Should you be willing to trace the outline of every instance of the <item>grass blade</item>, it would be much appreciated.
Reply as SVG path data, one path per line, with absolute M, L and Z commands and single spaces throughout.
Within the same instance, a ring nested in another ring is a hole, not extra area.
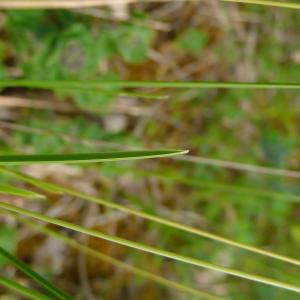
M 182 156 L 176 156 L 172 159 L 183 161 L 200 164 L 242 171 L 275 176 L 280 176 L 294 178 L 300 178 L 300 172 L 295 170 L 283 169 L 268 167 L 257 165 L 241 163 L 231 161 L 227 161 L 198 156 L 190 155 L 186 155 Z M 105 146 L 116 149 L 124 149 L 125 145 L 106 141 L 98 141 L 90 139 L 86 139 L 73 135 L 69 135 L 63 134 L 56 132 L 38 128 L 30 127 L 22 125 L 18 125 L 11 123 L 0 121 L 0 126 L 4 128 L 16 130 L 23 132 L 34 134 L 57 137 L 63 139 L 67 141 L 76 142 L 90 147 L 97 148 L 101 147 L 102 148 Z M 127 145 L 126 149 L 131 150 L 137 150 L 136 147 L 128 146 Z M 291 195 L 291 198 L 297 199 Z
M 55 190 L 76 197 L 95 203 L 114 209 L 125 212 L 129 214 L 137 216 L 156 223 L 168 226 L 174 228 L 196 235 L 203 237 L 222 243 L 245 250 L 262 255 L 268 257 L 286 262 L 295 265 L 300 266 L 300 261 L 296 259 L 285 256 L 278 254 L 265 250 L 252 246 L 241 243 L 210 233 L 206 231 L 195 228 L 182 224 L 157 216 L 142 212 L 111 202 L 89 195 L 61 186 L 55 184 L 51 184 Z M 32 177 L 6 169 L 0 168 L 0 172 L 4 172 L 20 179 L 26 181 L 30 182 L 41 188 L 44 181 L 36 179 L 33 181 Z
M 69 296 L 64 292 L 52 284 L 40 275 L 27 266 L 27 265 L 8 252 L 3 248 L 0 245 L 0 254 L 4 257 L 18 269 L 31 278 L 41 285 L 53 295 L 57 298 L 61 299 L 62 300 L 70 300 L 73 298 Z M 5 203 L 0 203 L 1 205 Z
M 10 185 L 5 185 L 1 184 L 0 187 L 0 194 L 5 194 L 9 195 L 18 196 L 29 199 L 45 199 L 46 197 L 44 195 L 34 192 L 20 188 L 15 187 Z
M 300 5 L 299 3 L 287 2 L 278 1 L 264 0 L 222 0 L 220 1 L 229 2 L 240 3 L 247 4 L 251 4 L 267 6 L 274 7 L 285 8 L 296 9 L 300 9 Z
M 249 164 L 242 163 L 217 159 L 208 158 L 199 156 L 187 155 L 188 156 L 174 158 L 177 160 L 184 161 L 192 163 L 213 166 L 228 169 L 234 170 L 254 173 L 268 175 L 276 176 L 280 176 L 294 178 L 300 178 L 300 172 L 292 170 L 275 168 Z
M 42 8 L 46 9 L 69 8 L 76 8 L 91 7 L 109 5 L 123 4 L 125 0 L 84 0 L 86 1 L 78 0 L 41 0 L 37 1 L 21 0 L 2 0 L 0 3 L 0 8 L 5 9 L 17 9 Z M 247 4 L 251 4 L 274 7 L 296 9 L 300 9 L 300 4 L 291 2 L 287 2 L 266 0 L 219 0 L 225 2 L 231 2 Z M 166 2 L 170 0 L 126 0 L 126 3 L 135 3 Z M 173 2 L 181 2 L 184 0 L 173 0 Z M 197 1 L 199 0 L 192 0 Z
M 70 238 L 65 235 L 53 230 L 40 225 L 27 219 L 18 217 L 17 215 L 13 214 L 17 220 L 34 229 L 44 234 L 61 240 L 68 245 L 73 248 L 88 255 L 100 260 L 104 261 L 138 276 L 144 277 L 144 278 L 155 282 L 164 286 L 190 295 L 196 297 L 203 299 L 218 300 L 222 300 L 219 297 L 188 287 L 176 282 L 166 279 L 162 277 L 133 266 L 127 264 L 110 256 L 104 254 L 91 248 L 79 243 L 75 240 Z
M 257 275 L 247 273 L 233 269 L 219 266 L 212 264 L 193 258 L 181 255 L 164 250 L 127 240 L 114 236 L 108 235 L 98 231 L 87 228 L 58 219 L 46 216 L 40 213 L 31 211 L 14 206 L 4 202 L 0 202 L 0 208 L 22 215 L 28 216 L 44 222 L 57 225 L 78 232 L 102 239 L 138 250 L 157 255 L 177 261 L 204 268 L 252 281 L 262 283 L 271 286 L 280 288 L 298 293 L 300 293 L 300 287 L 287 283 Z
M 4 88 L 11 87 L 20 87 L 42 89 L 49 89 L 53 90 L 62 89 L 78 89 L 93 90 L 108 87 L 121 88 L 164 88 L 187 89 L 219 89 L 223 88 L 238 89 L 293 89 L 300 90 L 300 83 L 269 83 L 231 82 L 203 82 L 181 81 L 115 81 L 109 80 L 87 81 L 72 81 L 62 80 L 58 81 L 28 80 L 7 80 L 1 80 L 0 87 Z
M 263 197 L 274 198 L 283 198 L 285 201 L 299 203 L 300 201 L 300 195 L 296 195 L 274 191 L 243 186 L 227 184 L 215 182 L 205 181 L 201 181 L 201 179 L 186 177 L 175 174 L 164 172 L 160 172 L 144 171 L 134 170 L 135 173 L 142 176 L 153 176 L 161 180 L 174 181 L 190 186 L 195 187 L 211 189 L 233 193 L 251 194 Z M 128 172 L 132 172 L 132 169 L 128 169 Z
M 36 291 L 29 288 L 23 286 L 18 283 L 17 282 L 4 277 L 0 276 L 0 285 L 1 285 L 11 290 L 12 290 L 25 297 L 28 299 L 39 300 L 50 300 L 53 298 L 50 298 Z
M 115 161 L 130 160 L 154 158 L 166 157 L 183 154 L 187 153 L 189 151 L 181 150 L 141 150 L 137 151 L 122 151 L 94 153 L 85 153 L 69 154 L 47 155 L 14 155 L 0 156 L 0 165 L 17 165 L 58 163 L 83 163 Z

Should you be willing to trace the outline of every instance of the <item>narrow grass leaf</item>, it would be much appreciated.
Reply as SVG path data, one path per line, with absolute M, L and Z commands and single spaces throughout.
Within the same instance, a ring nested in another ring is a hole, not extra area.
M 222 0 L 220 1 L 227 2 L 232 2 L 237 3 L 250 4 L 266 6 L 284 8 L 296 9 L 298 10 L 300 9 L 300 5 L 299 3 L 291 2 L 276 1 L 264 0 Z
M 8 289 L 12 290 L 28 299 L 39 300 L 53 300 L 53 298 L 51 298 L 42 294 L 41 293 L 21 285 L 17 282 L 4 277 L 0 276 L 0 286 L 6 287 Z
M 173 173 L 162 172 L 142 171 L 134 169 L 134 172 L 139 175 L 144 176 L 152 176 L 161 180 L 173 181 L 194 187 L 204 188 L 228 192 L 232 193 L 251 194 L 263 197 L 274 198 L 281 198 L 289 202 L 295 202 L 300 203 L 300 195 L 296 195 L 274 191 L 266 190 L 250 187 L 242 186 L 227 184 L 216 182 L 202 181 L 199 179 L 181 176 Z M 132 169 L 128 169 L 128 171 L 132 172 Z
M 36 199 L 36 200 L 40 199 L 44 199 L 46 198 L 44 195 L 34 192 L 24 189 L 15 187 L 10 185 L 6 185 L 1 184 L 0 187 L 0 194 L 3 194 L 17 196 L 29 199 Z
M 34 280 L 42 286 L 55 297 L 62 300 L 70 300 L 73 299 L 60 289 L 55 286 L 48 281 L 40 275 L 34 271 L 28 266 L 23 262 L 12 255 L 3 248 L 0 245 L 0 254 L 4 257 L 18 269 L 28 276 Z M 5 203 L 0 203 L 2 205 Z
M 233 269 L 215 265 L 193 258 L 181 255 L 175 253 L 149 246 L 110 235 L 91 229 L 87 228 L 58 219 L 47 216 L 37 212 L 27 210 L 4 202 L 0 202 L 0 208 L 22 215 L 28 216 L 48 223 L 57 225 L 78 232 L 102 239 L 148 253 L 150 253 L 177 261 L 204 268 L 252 281 L 262 283 L 271 286 L 280 288 L 298 293 L 300 293 L 300 287 L 291 284 L 276 280 L 253 274 L 247 273 Z
M 46 235 L 62 240 L 63 242 L 77 250 L 95 258 L 113 265 L 118 268 L 120 268 L 138 276 L 140 276 L 146 279 L 151 280 L 168 288 L 173 289 L 177 291 L 182 292 L 201 299 L 216 300 L 221 300 L 221 298 L 183 285 L 179 283 L 166 279 L 162 277 L 125 263 L 110 256 L 104 254 L 91 248 L 84 245 L 71 238 L 70 238 L 65 235 L 41 225 L 38 224 L 22 217 L 18 217 L 17 215 L 13 214 L 17 220 L 30 227 Z
M 241 243 L 210 233 L 206 231 L 195 228 L 170 220 L 157 216 L 142 212 L 111 202 L 83 193 L 56 184 L 52 184 L 53 188 L 60 192 L 76 197 L 114 209 L 122 211 L 145 219 L 154 222 L 174 228 L 196 235 L 203 237 L 222 243 L 238 248 L 262 255 L 268 257 L 286 262 L 295 265 L 300 266 L 300 261 L 296 259 L 292 258 L 265 250 L 256 247 Z M 11 171 L 6 172 L 6 173 L 28 182 L 30 182 L 38 187 L 42 188 L 43 186 L 39 184 L 45 182 L 36 178 L 34 182 L 29 176 Z M 0 172 L 4 169 L 0 167 Z
M 83 163 L 115 161 L 130 160 L 144 159 L 153 158 L 168 157 L 174 155 L 185 154 L 189 151 L 181 150 L 141 150 L 137 151 L 122 151 L 94 153 L 86 153 L 68 154 L 46 155 L 14 155 L 0 156 L 0 165 L 17 165 L 38 164 L 61 163 Z
M 174 159 L 202 165 L 206 165 L 211 166 L 240 171 L 275 176 L 279 176 L 293 178 L 300 178 L 300 172 L 298 171 L 286 169 L 282 169 L 257 165 L 243 163 L 232 161 L 228 161 L 224 160 L 205 157 L 192 155 L 185 155 L 187 156 L 173 158 Z
M 223 88 L 238 89 L 300 89 L 300 83 L 290 83 L 260 82 L 256 83 L 250 82 L 204 82 L 182 81 L 117 81 L 109 80 L 87 81 L 70 81 L 62 80 L 58 81 L 28 80 L 8 80 L 0 80 L 0 87 L 4 88 L 11 87 L 21 87 L 41 89 L 49 89 L 53 90 L 62 89 L 71 89 L 93 90 L 108 87 L 131 88 L 163 88 L 186 89 L 219 89 Z
M 54 194 L 61 194 L 63 193 L 61 188 L 60 187 L 53 184 L 49 183 L 21 173 L 14 171 L 11 170 L 6 168 L 0 167 L 0 173 L 2 173 L 22 180 L 34 186 L 39 188 L 44 191 Z

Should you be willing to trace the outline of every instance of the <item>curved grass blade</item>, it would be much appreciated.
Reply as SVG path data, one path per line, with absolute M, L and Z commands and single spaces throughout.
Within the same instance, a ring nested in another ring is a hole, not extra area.
M 292 258 L 265 250 L 256 247 L 241 243 L 210 233 L 206 231 L 195 228 L 170 220 L 157 216 L 142 212 L 111 202 L 89 195 L 55 184 L 51 184 L 53 188 L 63 193 L 70 195 L 117 210 L 125 212 L 129 214 L 137 216 L 156 223 L 168 226 L 174 228 L 196 235 L 203 237 L 222 243 L 238 248 L 262 255 L 268 257 L 286 262 L 295 265 L 300 266 L 300 261 L 296 259 Z M 21 173 L 14 172 L 4 168 L 0 168 L 0 172 L 4 171 L 4 172 L 22 180 L 30 182 L 40 188 L 41 188 L 44 181 L 36 179 L 33 181 L 32 177 L 26 175 Z
M 100 0 L 84 0 L 86 1 L 78 0 L 41 0 L 37 1 L 21 0 L 2 0 L 0 3 L 0 9 L 25 9 L 42 8 L 47 9 L 70 8 L 76 8 L 91 7 L 108 5 L 115 4 L 122 4 L 125 0 L 106 0 L 108 1 Z M 300 4 L 293 2 L 287 2 L 267 0 L 219 0 L 225 2 L 234 2 L 247 4 L 251 4 L 274 7 L 296 9 L 300 9 Z M 142 2 L 146 3 L 155 2 L 166 2 L 170 0 L 126 0 L 127 3 L 138 3 Z M 184 0 L 172 0 L 175 2 L 181 2 Z M 199 1 L 195 0 L 193 1 Z
M 238 89 L 293 89 L 300 90 L 300 83 L 264 83 L 260 82 L 256 83 L 248 82 L 203 82 L 181 81 L 114 81 L 110 80 L 88 81 L 68 81 L 64 80 L 58 81 L 28 80 L 1 80 L 0 87 L 4 88 L 9 87 L 20 87 L 42 89 L 50 89 L 54 90 L 61 89 L 78 89 L 93 90 L 107 87 L 132 88 L 163 88 L 186 89 L 219 89 L 223 88 Z
M 24 263 L 8 252 L 3 248 L 0 245 L 0 254 L 4 257 L 18 269 L 28 276 L 34 280 L 42 286 L 55 297 L 62 300 L 72 300 L 72 298 L 60 289 L 55 286 L 45 279 L 40 275 L 34 271 L 28 266 Z M 2 205 L 5 203 L 0 203 Z
M 47 216 L 37 212 L 31 211 L 14 206 L 4 202 L 0 202 L 0 208 L 22 215 L 28 216 L 38 220 L 57 225 L 78 232 L 102 239 L 148 253 L 154 254 L 163 257 L 168 258 L 173 260 L 208 269 L 248 280 L 265 284 L 271 286 L 280 288 L 298 293 L 300 293 L 300 287 L 287 283 L 276 280 L 253 274 L 246 273 L 241 271 L 212 264 L 193 258 L 181 255 L 164 250 L 142 244 L 106 234 L 92 229 L 87 228 L 58 219 Z
M 91 248 L 86 246 L 67 236 L 58 232 L 40 225 L 27 219 L 18 216 L 13 214 L 16 219 L 26 225 L 46 235 L 62 240 L 63 242 L 77 250 L 95 258 L 113 265 L 129 272 L 136 275 L 155 282 L 165 287 L 179 291 L 201 299 L 217 300 L 221 300 L 221 298 L 183 285 L 179 283 L 166 279 L 162 277 L 125 263 L 110 256 L 104 254 Z
M 45 199 L 46 197 L 44 195 L 34 192 L 20 188 L 19 188 L 9 185 L 4 184 L 6 185 L 1 184 L 0 187 L 0 194 L 5 194 L 10 195 L 17 196 L 29 199 Z
M 29 288 L 23 286 L 18 283 L 17 282 L 4 277 L 0 276 L 0 287 L 1 285 L 3 286 L 18 293 L 19 294 L 27 298 L 27 299 L 40 300 L 50 300 L 53 299 L 40 293 L 36 291 Z
M 138 151 L 116 151 L 112 152 L 90 153 L 65 154 L 49 155 L 14 155 L 0 156 L 0 165 L 17 165 L 38 164 L 61 163 L 83 163 L 115 161 L 144 159 L 166 157 L 183 154 L 189 152 L 185 150 L 140 150 Z

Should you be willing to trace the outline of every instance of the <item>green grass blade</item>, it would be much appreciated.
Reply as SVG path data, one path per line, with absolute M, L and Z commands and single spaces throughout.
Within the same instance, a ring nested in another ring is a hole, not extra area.
M 12 170 L 0 167 L 0 173 L 2 173 L 22 180 L 30 184 L 39 188 L 44 191 L 55 194 L 61 194 L 63 193 L 61 188 L 60 187 L 50 183 L 48 183 L 30 176 L 17 172 L 13 171 Z
M 114 209 L 128 213 L 145 219 L 154 222 L 174 228 L 196 235 L 203 237 L 222 243 L 245 250 L 262 255 L 268 257 L 286 262 L 295 265 L 300 266 L 300 261 L 296 259 L 292 258 L 265 250 L 256 247 L 241 243 L 210 233 L 206 231 L 195 228 L 182 224 L 157 216 L 142 212 L 111 202 L 89 195 L 61 186 L 52 183 L 53 188 L 60 192 L 89 201 L 95 203 Z M 45 182 L 44 181 L 36 179 L 33 181 L 32 177 L 19 173 L 14 172 L 6 169 L 0 168 L 1 173 L 3 169 L 6 173 L 21 179 L 30 182 L 38 187 L 42 188 L 41 184 Z
M 23 286 L 18 283 L 17 282 L 4 277 L 0 276 L 0 286 L 3 286 L 9 289 L 14 291 L 19 294 L 27 298 L 27 299 L 40 300 L 49 300 L 53 299 L 38 292 L 29 288 Z
M 8 252 L 3 248 L 0 245 L 0 254 L 4 257 L 18 269 L 28 276 L 34 280 L 42 286 L 49 292 L 57 298 L 58 298 L 62 300 L 70 300 L 73 298 L 69 296 L 64 292 L 52 284 L 40 275 L 27 266 L 27 265 Z M 5 203 L 0 203 L 1 205 Z
M 269 83 L 229 82 L 203 82 L 181 81 L 112 81 L 108 80 L 90 81 L 53 81 L 31 80 L 1 80 L 0 85 L 1 88 L 10 87 L 21 87 L 41 89 L 80 89 L 93 90 L 107 87 L 132 88 L 154 88 L 197 89 L 216 89 L 220 88 L 241 89 L 300 89 L 300 83 Z
M 6 185 L 1 184 L 0 187 L 0 194 L 5 194 L 10 195 L 17 196 L 29 199 L 45 199 L 46 197 L 44 195 L 34 192 L 20 188 L 19 188 L 9 185 L 4 184 Z
M 37 212 L 31 211 L 14 206 L 4 202 L 0 202 L 0 208 L 12 212 L 34 218 L 38 220 L 53 224 L 95 237 L 99 238 L 131 248 L 174 260 L 178 262 L 181 262 L 219 272 L 248 280 L 265 284 L 271 286 L 280 288 L 298 293 L 300 293 L 300 287 L 287 283 L 272 279 L 257 275 L 247 273 L 233 269 L 215 265 L 193 258 L 181 255 L 164 250 L 142 244 L 106 234 L 92 229 L 87 228 L 58 219 L 47 216 Z
M 166 157 L 183 154 L 187 153 L 189 151 L 181 150 L 140 150 L 138 151 L 118 151 L 112 152 L 90 153 L 65 154 L 51 155 L 14 155 L 0 156 L 0 165 L 17 165 L 58 163 L 83 163 L 115 161 L 130 160 L 142 159 L 155 158 Z
M 84 253 L 95 258 L 113 265 L 118 268 L 120 268 L 138 276 L 140 276 L 146 279 L 153 281 L 166 287 L 172 289 L 203 299 L 216 300 L 221 300 L 221 298 L 183 285 L 179 283 L 166 279 L 162 277 L 125 263 L 110 256 L 104 254 L 91 248 L 86 246 L 67 236 L 58 232 L 40 225 L 27 219 L 18 216 L 13 214 L 17 220 L 30 227 L 46 235 L 48 235 L 61 240 L 68 245 L 79 251 Z

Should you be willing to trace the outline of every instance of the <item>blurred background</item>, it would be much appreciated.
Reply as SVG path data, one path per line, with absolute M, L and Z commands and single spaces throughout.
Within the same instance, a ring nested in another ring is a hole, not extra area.
M 0 93 L 0 153 L 65 153 L 146 148 L 167 148 L 190 149 L 190 155 L 179 159 L 168 158 L 135 162 L 106 163 L 80 166 L 70 165 L 31 166 L 20 169 L 27 174 L 76 189 L 80 191 L 249 244 L 300 259 L 300 196 L 299 179 L 236 170 L 203 164 L 196 156 L 263 166 L 296 170 L 300 168 L 299 144 L 300 96 L 298 91 L 230 89 L 147 89 L 122 90 L 109 88 L 97 93 L 67 90 L 54 92 L 24 88 L 5 88 Z M 156 4 L 122 4 L 96 8 L 61 10 L 13 10 L 0 12 L 0 78 L 21 78 L 50 80 L 75 79 L 210 81 L 281 82 L 296 83 L 300 76 L 300 13 L 293 10 L 223 2 L 215 0 L 197 2 L 171 2 Z M 19 223 L 13 217 L 1 215 L 0 220 L 0 240 L 22 260 L 78 299 L 137 300 L 164 299 L 193 299 L 188 295 L 169 289 L 77 252 L 60 241 L 43 235 Z M 47 202 L 30 202 L 11 196 L 9 200 L 29 209 L 37 210 L 54 217 L 220 265 L 266 276 L 300 285 L 299 272 L 296 267 L 150 222 L 69 196 L 49 195 Z M 65 232 L 96 250 L 172 280 L 230 299 L 300 299 L 297 294 L 161 258 L 97 239 Z M 156 93 L 166 95 L 165 99 L 142 99 L 135 93 Z M 0 259 L 0 273 L 11 274 L 17 271 Z M 20 299 L 1 288 L 0 300 Z M 21 274 L 16 274 L 27 286 L 33 284 Z M 1 175 L 1 181 L 8 182 L 12 179 Z M 23 183 L 13 180 L 19 187 L 28 187 Z

